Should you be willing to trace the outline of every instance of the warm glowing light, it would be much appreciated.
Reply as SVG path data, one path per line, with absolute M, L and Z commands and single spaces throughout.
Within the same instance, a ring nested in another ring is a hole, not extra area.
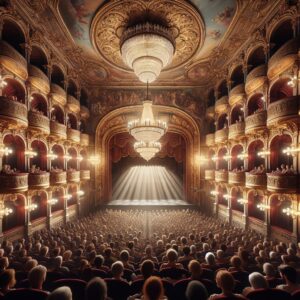
M 135 151 L 137 151 L 140 155 L 143 158 L 147 161 L 148 161 L 156 155 L 161 149 L 161 144 L 158 142 L 152 142 L 146 143 L 142 141 L 134 143 L 134 147 Z
M 223 197 L 227 200 L 228 200 L 232 197 L 228 194 L 224 194 Z
M 258 155 L 259 156 L 264 157 L 270 155 L 270 151 L 261 151 L 257 153 Z
M 76 159 L 79 161 L 82 161 L 83 159 L 83 158 L 80 154 L 79 157 L 78 155 Z
M 286 208 L 281 211 L 288 216 L 290 216 L 295 217 L 300 216 L 300 211 L 295 210 L 291 208 Z
M 238 158 L 242 160 L 246 158 L 248 158 L 248 154 L 246 153 L 240 153 L 242 154 L 238 154 L 237 157 Z
M 37 156 L 37 152 L 36 151 L 28 150 L 24 152 L 26 156 L 30 157 L 31 158 Z
M 225 155 L 224 154 L 223 159 L 228 160 L 229 160 L 233 157 L 230 155 Z
M 5 208 L 1 210 L 0 211 L 0 215 L 1 217 L 6 216 L 7 216 L 13 213 L 13 209 L 9 208 Z
M 290 81 L 289 80 L 287 84 L 291 87 L 295 87 L 297 83 L 297 76 L 293 76 Z
M 95 164 L 100 163 L 100 157 L 96 155 L 92 156 L 88 159 L 90 163 Z
M 36 204 L 31 204 L 25 207 L 25 209 L 29 211 L 33 211 L 37 209 L 38 207 L 38 205 Z
M 79 196 L 83 196 L 84 195 L 84 191 L 80 190 L 77 192 L 78 197 Z
M 219 192 L 215 190 L 214 190 L 210 192 L 211 195 L 216 196 L 220 193 Z
M 0 74 L 0 88 L 3 89 L 6 85 L 7 87 L 7 82 L 6 82 L 4 78 L 3 80 L 3 78 Z
M 292 155 L 294 153 L 300 152 L 300 148 L 288 147 L 287 148 L 283 150 L 283 153 L 288 155 Z
M 7 156 L 8 155 L 13 153 L 12 149 L 11 149 L 7 147 L 4 147 L 0 148 L 0 154 L 3 155 Z
M 51 199 L 46 202 L 49 203 L 51 205 L 56 205 L 54 204 L 58 203 L 58 199 L 54 198 Z
M 262 211 L 269 210 L 270 208 L 270 206 L 268 205 L 262 204 L 258 204 L 257 207 L 258 208 Z
M 48 155 L 47 153 L 47 158 L 50 158 L 52 160 L 56 159 L 58 156 L 52 152 L 51 151 Z
M 171 30 L 159 25 L 147 23 L 143 24 L 140 24 L 125 30 L 121 39 L 121 49 L 120 49 L 123 61 L 129 68 L 133 69 L 139 80 L 145 83 L 149 82 L 150 83 L 154 81 L 159 75 L 162 69 L 168 65 L 172 60 L 175 51 L 174 42 Z
M 212 156 L 211 160 L 214 161 L 214 162 L 218 160 L 218 158 L 215 154 L 214 156 Z
M 73 197 L 72 196 L 71 194 L 66 194 L 63 198 L 67 199 L 65 200 L 69 200 Z
M 68 155 L 64 155 L 64 159 L 67 160 L 73 159 L 72 158 L 72 156 Z
M 248 202 L 248 200 L 241 198 L 237 200 L 238 203 L 243 204 L 247 204 Z

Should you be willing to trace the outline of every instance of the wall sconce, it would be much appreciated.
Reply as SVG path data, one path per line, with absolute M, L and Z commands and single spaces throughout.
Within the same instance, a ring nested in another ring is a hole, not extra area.
M 217 191 L 211 191 L 210 194 L 214 196 L 216 196 L 220 193 Z
M 54 155 L 53 152 L 49 152 L 51 153 L 47 154 L 47 158 L 50 158 L 52 160 L 56 159 L 58 157 L 55 153 Z
M 0 217 L 7 216 L 13 213 L 13 209 L 9 208 L 5 208 L 1 210 L 0 211 Z
M 3 89 L 6 85 L 7 87 L 7 82 L 5 81 L 1 75 L 0 76 L 0 88 Z
M 32 158 L 36 156 L 37 156 L 37 152 L 31 150 L 27 150 L 24 152 L 25 156 L 26 156 L 30 158 Z
M 77 192 L 78 197 L 79 196 L 83 196 L 84 195 L 84 191 L 80 190 Z
M 227 200 L 228 200 L 232 197 L 228 194 L 224 194 L 223 197 Z
M 12 149 L 11 149 L 7 147 L 1 147 L 0 150 L 0 154 L 7 156 L 8 155 L 13 153 Z
M 214 156 L 212 156 L 211 160 L 215 162 L 219 159 L 218 158 L 215 154 Z
M 247 204 L 248 202 L 248 200 L 241 198 L 237 200 L 238 203 L 243 204 Z
M 37 204 L 31 204 L 27 206 L 26 205 L 25 209 L 31 212 L 32 211 L 36 210 L 38 206 Z
M 82 161 L 83 159 L 84 158 L 80 155 L 76 158 L 78 161 Z
M 288 147 L 282 151 L 284 152 L 282 153 L 289 155 L 293 155 L 295 153 L 300 152 L 300 148 Z
M 259 156 L 264 157 L 270 155 L 270 151 L 261 151 L 257 153 L 258 155 Z
M 73 156 L 67 155 L 62 156 L 65 157 L 63 158 L 67 160 L 67 161 L 73 158 L 71 157 Z
M 286 208 L 281 211 L 288 216 L 292 216 L 294 218 L 298 216 L 300 216 L 300 211 L 295 210 L 291 208 Z
M 268 205 L 262 204 L 258 204 L 257 207 L 258 208 L 262 211 L 269 210 L 270 208 L 270 206 Z
M 51 199 L 46 202 L 51 205 L 53 205 L 57 203 L 58 201 L 58 199 L 54 198 Z
M 224 155 L 223 158 L 224 159 L 227 161 L 231 159 L 233 157 L 230 155 Z
M 100 157 L 96 155 L 94 156 L 92 156 L 88 159 L 90 163 L 95 164 L 101 163 L 100 162 Z
M 71 194 L 65 194 L 67 195 L 63 196 L 64 199 L 69 200 L 73 197 L 72 196 Z
M 242 154 L 238 154 L 237 157 L 238 158 L 242 160 L 246 158 L 248 158 L 248 154 L 246 153 L 240 153 Z
M 206 157 L 199 155 L 198 154 L 195 158 L 196 163 L 199 164 L 203 164 L 207 163 L 209 159 Z
M 298 79 L 297 76 L 293 76 L 287 84 L 291 87 L 295 87 L 297 83 Z

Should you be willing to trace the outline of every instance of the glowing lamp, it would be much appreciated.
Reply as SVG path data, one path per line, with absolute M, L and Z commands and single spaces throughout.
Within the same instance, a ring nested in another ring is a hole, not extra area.
M 270 155 L 270 151 L 261 151 L 257 153 L 258 155 L 259 156 L 264 157 Z
M 37 156 L 37 152 L 30 150 L 28 150 L 24 152 L 25 155 L 31 158 Z
M 25 209 L 29 211 L 33 211 L 37 209 L 38 207 L 38 205 L 36 204 L 31 204 L 25 207 Z
M 214 190 L 215 191 L 211 191 L 210 194 L 214 196 L 216 196 L 220 193 L 219 192 Z
M 262 211 L 269 210 L 270 208 L 270 206 L 268 205 L 262 204 L 258 204 L 257 207 L 259 209 Z
M 1 217 L 6 216 L 7 216 L 13 213 L 13 209 L 9 208 L 5 208 L 1 210 L 0 211 L 0 215 Z
M 58 201 L 58 199 L 54 198 L 51 199 L 46 202 L 49 203 L 51 205 L 53 205 L 57 203 Z
M 286 208 L 281 211 L 288 216 L 290 216 L 295 217 L 300 216 L 300 211 L 295 210 L 291 208 Z
M 248 202 L 248 200 L 241 198 L 237 200 L 238 203 L 243 204 L 247 204 Z
M 0 154 L 3 155 L 7 156 L 8 155 L 13 153 L 12 149 L 11 149 L 7 147 L 4 147 L 0 148 Z

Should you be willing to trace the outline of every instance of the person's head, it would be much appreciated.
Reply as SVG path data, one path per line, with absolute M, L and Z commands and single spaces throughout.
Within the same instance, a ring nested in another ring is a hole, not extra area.
M 101 255 L 97 255 L 94 260 L 94 266 L 97 268 L 103 267 L 102 266 L 104 262 L 104 257 Z
M 54 267 L 56 268 L 60 268 L 62 266 L 62 262 L 63 260 L 62 256 L 56 256 L 53 260 Z
M 4 288 L 9 289 L 13 287 L 16 283 L 15 274 L 15 270 L 13 269 L 7 269 L 1 273 L 0 276 L 0 288 Z
M 147 246 L 145 249 L 145 251 L 146 255 L 151 256 L 152 254 L 152 247 L 151 246 Z
M 199 281 L 194 280 L 190 282 L 189 283 L 187 287 L 185 295 L 188 300 L 207 300 L 208 296 L 208 293 L 206 287 Z
M 0 260 L 0 270 L 6 270 L 4 269 L 8 268 L 9 264 L 9 261 L 7 257 L 1 257 Z
M 124 262 L 128 262 L 129 260 L 129 252 L 126 250 L 122 250 L 120 254 L 120 260 Z
M 184 246 L 182 250 L 183 254 L 186 256 L 188 256 L 189 255 L 191 251 L 189 246 Z
M 166 254 L 167 258 L 170 263 L 175 263 L 177 261 L 178 255 L 176 250 L 175 252 L 175 250 L 171 248 L 170 250 L 169 248 Z
M 212 252 L 208 252 L 207 254 L 206 252 L 205 259 L 206 263 L 209 265 L 215 265 L 215 257 L 213 253 Z
M 145 279 L 149 278 L 153 273 L 154 269 L 154 263 L 150 260 L 145 260 L 141 265 L 141 273 Z
M 66 250 L 63 254 L 63 261 L 67 261 L 71 259 L 72 255 L 72 251 L 70 250 Z
M 202 273 L 202 269 L 200 263 L 196 260 L 191 260 L 189 263 L 188 268 L 192 278 L 197 278 L 201 277 Z
M 42 246 L 44 247 L 41 247 L 40 251 L 40 255 L 42 256 L 46 256 L 48 254 L 49 250 L 50 249 L 46 246 Z
M 242 262 L 239 256 L 233 256 L 230 260 L 231 265 L 235 268 L 238 269 L 240 269 L 242 264 Z
M 123 274 L 124 268 L 124 266 L 122 262 L 121 261 L 117 261 L 113 263 L 111 267 L 111 272 L 114 278 L 121 278 Z
M 150 276 L 145 282 L 143 287 L 143 291 L 144 299 L 147 300 L 158 300 L 162 297 L 164 293 L 162 281 L 159 277 L 154 276 Z
M 287 282 L 285 283 L 290 283 L 295 284 L 297 281 L 297 273 L 296 269 L 290 266 L 283 266 L 279 268 L 279 270 L 281 277 Z
M 266 275 L 267 276 L 274 277 L 276 276 L 276 272 L 274 266 L 272 264 L 268 263 L 264 263 L 263 267 L 263 271 Z
M 31 272 L 29 271 L 38 265 L 38 261 L 34 259 L 28 259 L 30 260 L 26 261 L 24 269 L 25 272 Z
M 222 259 L 224 257 L 224 253 L 223 250 L 219 249 L 220 250 L 217 250 L 216 254 L 218 259 Z
M 107 297 L 107 287 L 106 282 L 102 279 L 98 277 L 95 277 L 88 282 L 85 289 L 85 300 L 95 300 L 93 299 L 101 300 L 105 300 Z
M 104 251 L 104 255 L 106 258 L 110 258 L 112 254 L 112 249 L 108 247 L 108 249 L 107 247 Z
M 47 271 L 46 267 L 42 266 L 43 265 L 39 265 L 30 270 L 28 277 L 29 283 L 31 288 L 40 289 L 42 289 L 42 286 L 46 278 Z
M 257 272 L 254 272 L 249 275 L 249 281 L 252 288 L 255 289 L 268 288 L 268 283 L 264 276 L 261 274 Z
M 232 274 L 225 270 L 221 270 L 217 272 L 216 279 L 217 286 L 222 289 L 223 293 L 232 293 L 233 290 L 235 285 L 235 281 L 232 275 Z
M 72 292 L 70 288 L 66 286 L 64 286 L 56 289 L 48 296 L 47 300 L 72 300 Z

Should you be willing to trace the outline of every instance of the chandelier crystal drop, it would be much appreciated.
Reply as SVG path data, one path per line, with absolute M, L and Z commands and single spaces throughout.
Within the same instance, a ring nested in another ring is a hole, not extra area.
M 148 161 L 156 155 L 161 149 L 161 144 L 158 142 L 154 142 L 146 143 L 143 141 L 139 141 L 134 144 L 134 149 L 139 153 L 141 157 L 147 161 Z
M 127 28 L 122 35 L 120 43 L 120 49 L 123 61 L 129 68 L 133 69 L 139 80 L 145 83 L 147 82 L 151 83 L 158 77 L 162 69 L 166 67 L 172 60 L 175 50 L 175 41 L 172 32 L 169 28 L 155 24 L 148 23 L 140 24 Z

